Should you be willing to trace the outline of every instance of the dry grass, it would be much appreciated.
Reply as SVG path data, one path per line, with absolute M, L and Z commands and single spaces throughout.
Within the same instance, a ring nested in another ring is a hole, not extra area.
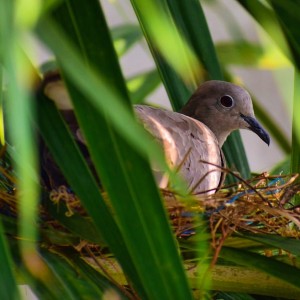
M 224 187 L 215 194 L 210 196 L 195 196 L 193 200 L 185 201 L 173 193 L 167 191 L 163 191 L 163 195 L 175 230 L 179 237 L 186 236 L 185 232 L 192 229 L 194 217 L 198 214 L 204 214 L 210 220 L 212 236 L 219 232 L 226 236 L 235 231 L 246 231 L 254 233 L 276 234 L 287 237 L 300 238 L 300 207 L 293 205 L 292 200 L 294 195 L 300 192 L 300 183 L 296 181 L 298 175 L 286 175 L 270 176 L 266 172 L 247 181 L 240 182 L 235 185 Z
M 195 234 L 195 229 L 199 220 L 199 216 L 209 220 L 211 236 L 211 244 L 215 252 L 215 259 L 226 239 L 235 232 L 244 232 L 270 234 L 300 239 L 300 207 L 293 204 L 293 196 L 300 192 L 300 184 L 297 179 L 298 175 L 286 175 L 270 176 L 266 172 L 247 181 L 242 179 L 235 185 L 224 187 L 212 196 L 196 195 L 188 198 L 183 198 L 171 191 L 160 190 L 175 233 L 178 238 L 186 239 Z M 14 173 L 9 161 L 5 159 L 0 159 L 0 212 L 5 215 L 17 217 L 17 195 L 15 185 L 16 181 Z M 66 216 L 71 218 L 74 213 L 85 214 L 79 199 L 63 185 L 57 190 L 50 191 L 50 200 L 57 205 L 61 202 L 65 203 L 68 209 Z M 42 225 L 65 232 L 64 228 L 55 220 L 50 219 L 41 206 L 40 217 L 47 216 Z M 107 195 L 103 194 L 104 198 L 109 202 Z M 78 249 L 78 245 L 74 245 L 79 252 L 82 248 Z M 89 247 L 97 249 L 94 244 Z

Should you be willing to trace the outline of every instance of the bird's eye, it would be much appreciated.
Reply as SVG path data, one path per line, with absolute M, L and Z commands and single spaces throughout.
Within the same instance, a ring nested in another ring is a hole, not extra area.
M 219 100 L 220 104 L 224 107 L 227 108 L 229 108 L 233 107 L 234 103 L 234 101 L 232 97 L 228 95 L 226 95 L 222 96 Z

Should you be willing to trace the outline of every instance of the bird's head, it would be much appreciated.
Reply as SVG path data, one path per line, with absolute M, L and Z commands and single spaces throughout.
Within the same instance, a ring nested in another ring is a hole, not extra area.
M 213 81 L 208 81 L 201 85 L 191 97 L 187 104 L 182 108 L 181 113 L 187 115 L 200 121 L 209 127 L 216 136 L 221 147 L 229 134 L 236 129 L 248 129 L 256 133 L 263 141 L 269 145 L 270 139 L 268 134 L 259 123 L 256 119 L 254 114 L 251 97 L 248 92 L 241 87 L 228 82 L 211 80 Z

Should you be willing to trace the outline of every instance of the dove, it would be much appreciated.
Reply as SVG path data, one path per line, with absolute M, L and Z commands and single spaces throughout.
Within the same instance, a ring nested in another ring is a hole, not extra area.
M 225 165 L 225 159 L 221 149 L 229 134 L 235 130 L 242 129 L 251 130 L 261 138 L 269 146 L 270 138 L 268 134 L 255 118 L 251 97 L 245 89 L 237 85 L 224 81 L 210 80 L 200 85 L 180 111 L 176 112 L 146 105 L 134 105 L 134 111 L 137 119 L 162 147 L 169 167 L 177 172 L 187 184 L 188 189 L 191 194 L 200 194 L 209 195 L 215 193 L 222 185 L 225 175 L 222 169 Z M 94 174 L 95 172 L 92 162 L 87 150 L 85 140 L 76 120 L 71 101 L 64 83 L 58 73 L 49 73 L 45 78 L 43 86 L 45 95 L 54 102 L 61 112 L 70 128 L 74 138 L 77 142 Z M 50 176 L 52 180 L 52 187 L 66 182 L 47 149 L 43 153 L 42 166 Z M 165 189 L 170 187 L 168 175 L 152 162 L 153 173 L 160 188 Z

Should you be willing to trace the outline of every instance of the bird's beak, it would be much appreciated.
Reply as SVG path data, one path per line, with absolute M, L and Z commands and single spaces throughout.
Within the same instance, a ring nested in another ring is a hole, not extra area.
M 269 135 L 263 128 L 255 118 L 241 114 L 240 116 L 244 119 L 245 122 L 249 124 L 248 130 L 249 129 L 255 133 L 268 145 L 270 144 L 270 139 Z

